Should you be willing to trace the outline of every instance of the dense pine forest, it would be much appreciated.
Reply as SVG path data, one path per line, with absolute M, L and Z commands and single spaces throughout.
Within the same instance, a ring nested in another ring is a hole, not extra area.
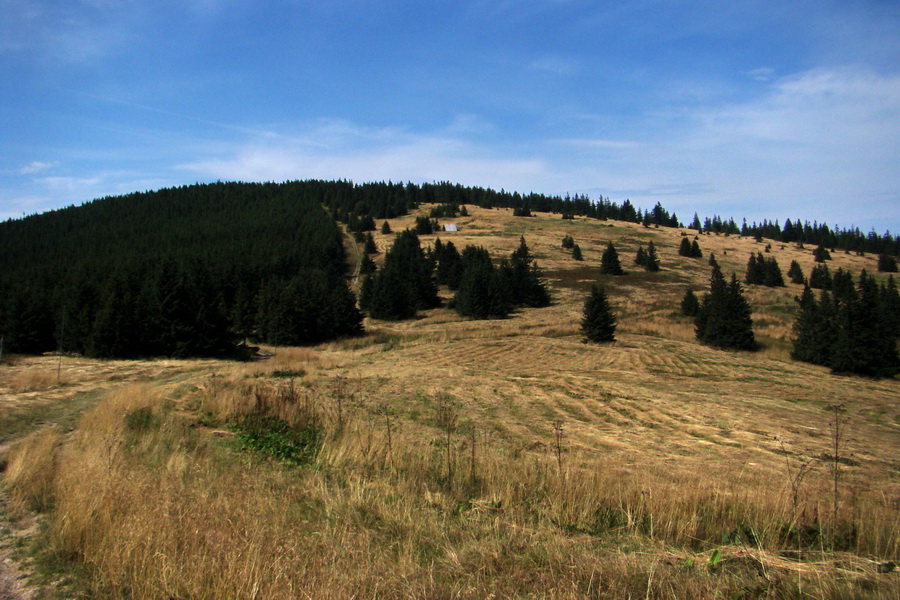
M 342 185 L 311 182 L 291 184 L 221 183 L 183 187 L 110 198 L 5 223 L 0 226 L 0 249 L 5 263 L 0 278 L 0 327 L 7 350 L 32 353 L 60 348 L 96 357 L 183 356 L 235 355 L 244 337 L 277 344 L 312 343 L 361 332 L 361 318 L 344 277 L 345 260 L 339 227 L 321 205 L 340 196 Z

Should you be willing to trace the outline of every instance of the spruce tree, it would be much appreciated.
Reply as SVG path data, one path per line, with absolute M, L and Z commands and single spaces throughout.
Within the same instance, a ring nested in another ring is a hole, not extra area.
M 624 275 L 624 272 L 619 261 L 618 254 L 612 242 L 610 241 L 607 246 L 601 257 L 600 273 L 608 275 L 619 276 Z
M 749 257 L 745 279 L 746 284 L 762 284 L 764 277 L 764 260 L 761 254 L 757 258 L 757 254 L 751 252 Z
M 690 256 L 694 258 L 702 258 L 703 254 L 698 243 L 695 238 L 691 244 Z
M 815 262 L 823 262 L 827 260 L 832 260 L 831 256 L 828 250 L 823 246 L 819 245 L 813 252 Z
M 388 221 L 384 221 L 381 227 L 381 233 L 386 235 L 392 233 L 392 231 Z
M 367 307 L 372 317 L 380 319 L 395 320 L 410 318 L 420 309 L 432 308 L 440 304 L 432 270 L 432 265 L 421 248 L 418 236 L 412 230 L 406 230 L 397 235 L 391 249 L 386 253 L 383 267 L 372 276 L 371 296 L 367 302 Z
M 642 266 L 646 265 L 647 258 L 647 254 L 644 249 L 643 244 L 640 244 L 635 257 L 635 264 Z
M 792 283 L 796 284 L 805 285 L 806 279 L 804 274 L 800 265 L 796 260 L 792 260 L 788 273 L 788 275 Z
M 501 318 L 507 316 L 511 307 L 508 292 L 505 288 L 505 283 L 492 263 L 488 252 L 483 248 L 471 246 L 467 246 L 462 253 L 463 271 L 459 287 L 452 303 L 454 308 L 460 315 L 479 319 L 494 318 Z
M 462 274 L 462 264 L 460 255 L 452 241 L 443 244 L 435 265 L 435 278 L 437 283 L 441 285 L 446 285 L 452 290 L 456 290 L 459 286 Z
M 563 237 L 562 242 L 562 247 L 566 249 L 570 249 L 573 248 L 574 244 L 574 239 L 569 235 L 567 234 Z
M 751 308 L 743 296 L 740 284 L 733 273 L 730 284 L 726 282 L 719 268 L 714 266 L 710 280 L 710 291 L 704 296 L 695 320 L 696 336 L 701 342 L 717 347 L 744 350 L 753 350 L 757 348 L 752 328 Z
M 656 272 L 660 270 L 659 260 L 654 243 L 650 240 L 645 259 L 644 266 L 647 271 Z
M 367 254 L 377 254 L 378 252 L 377 246 L 370 231 L 366 236 L 365 241 L 364 252 Z
M 839 268 L 833 275 L 831 279 L 831 287 L 832 296 L 835 302 L 841 304 L 846 304 L 855 300 L 857 296 L 857 293 L 851 272 Z
M 700 307 L 699 301 L 693 291 L 689 288 L 685 292 L 680 305 L 682 314 L 685 316 L 693 317 L 697 315 Z
M 582 252 L 579 245 L 577 243 L 572 246 L 572 256 L 574 260 L 578 261 L 582 261 L 583 257 Z
M 793 348 L 790 356 L 796 360 L 823 365 L 829 364 L 833 334 L 829 334 L 834 328 L 833 317 L 827 292 L 823 292 L 822 301 L 817 301 L 813 292 L 809 286 L 805 286 L 801 297 L 796 298 L 800 309 L 796 320 L 793 325 Z
M 364 254 L 360 262 L 359 275 L 368 275 L 374 273 L 376 270 L 376 266 L 374 262 L 368 254 Z
M 537 264 L 533 262 L 531 255 L 524 238 L 520 237 L 520 246 L 511 254 L 509 262 L 509 271 L 513 304 L 531 307 L 544 307 L 550 305 L 550 295 L 542 280 L 542 274 Z
M 889 272 L 891 273 L 898 272 L 898 267 L 896 259 L 892 256 L 885 252 L 880 254 L 878 258 L 878 272 Z
M 695 211 L 694 215 L 690 228 L 698 231 L 702 231 L 702 226 L 699 218 L 696 212 Z
M 864 270 L 860 275 L 857 295 L 854 300 L 843 305 L 839 305 L 837 320 L 837 334 L 832 351 L 830 365 L 833 371 L 854 373 L 878 377 L 891 377 L 900 371 L 900 360 L 898 356 L 896 340 L 884 318 L 884 314 L 880 306 L 878 285 Z
M 615 341 L 616 316 L 612 313 L 605 290 L 600 286 L 594 283 L 591 293 L 585 300 L 581 325 L 581 330 L 587 340 L 598 343 Z
M 691 243 L 687 237 L 682 237 L 678 252 L 679 256 L 689 257 L 693 256 L 691 249 Z
M 809 279 L 809 287 L 816 289 L 831 289 L 832 280 L 830 272 L 827 265 L 822 264 L 820 265 L 815 265 L 812 270 Z
M 900 337 L 900 294 L 894 280 L 893 276 L 889 276 L 887 282 L 880 287 L 880 309 L 887 334 L 895 337 Z

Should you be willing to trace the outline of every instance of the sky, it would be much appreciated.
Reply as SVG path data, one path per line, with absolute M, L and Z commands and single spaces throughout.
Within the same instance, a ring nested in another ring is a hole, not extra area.
M 0 0 L 0 218 L 6 219 L 119 194 L 215 180 L 274 181 L 310 178 L 416 182 L 446 181 L 513 191 L 600 196 L 649 208 L 659 202 L 687 223 L 695 212 L 751 221 L 798 219 L 900 234 L 900 3 L 896 1 L 533 0 Z

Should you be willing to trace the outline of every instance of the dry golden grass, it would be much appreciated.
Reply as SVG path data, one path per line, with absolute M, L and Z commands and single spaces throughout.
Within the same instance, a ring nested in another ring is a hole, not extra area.
M 509 211 L 473 209 L 456 234 L 439 234 L 443 241 L 484 245 L 495 255 L 510 254 L 523 234 L 551 284 L 555 305 L 496 321 L 466 321 L 444 307 L 425 312 L 416 320 L 398 323 L 367 321 L 368 336 L 305 349 L 269 348 L 271 359 L 247 364 L 199 362 L 182 374 L 132 363 L 134 377 L 166 383 L 120 389 L 102 400 L 64 444 L 31 441 L 14 451 L 28 476 L 5 477 L 12 496 L 24 502 L 37 491 L 54 502 L 48 518 L 53 552 L 86 565 L 91 593 L 99 597 L 160 598 L 536 597 L 547 598 L 896 598 L 900 592 L 898 573 L 877 573 L 878 562 L 900 559 L 900 486 L 897 479 L 900 381 L 831 376 L 825 369 L 791 361 L 787 355 L 797 287 L 747 289 L 763 351 L 749 354 L 719 351 L 696 344 L 691 323 L 676 313 L 683 289 L 705 290 L 710 250 L 725 270 L 743 274 L 748 254 L 766 245 L 733 236 L 701 236 L 702 261 L 677 257 L 680 231 L 539 215 L 532 219 L 511 218 Z M 238 451 L 227 425 L 258 411 L 298 424 L 314 421 L 322 428 L 322 446 L 311 466 L 290 467 Z M 616 344 L 583 344 L 578 329 L 581 307 L 607 240 L 614 240 L 629 276 L 604 279 L 620 322 Z M 837 515 L 831 507 L 828 406 L 845 402 L 849 420 Z M 640 272 L 630 263 L 639 242 L 654 240 L 664 267 L 657 275 Z M 796 507 L 791 501 L 789 472 L 811 458 L 820 458 L 801 485 Z M 811 252 L 775 245 L 772 252 L 785 270 L 794 258 L 810 271 Z M 446 434 L 439 425 L 438 408 L 456 409 L 458 427 L 450 436 L 449 479 Z M 874 258 L 836 254 L 833 266 L 874 271 Z M 570 232 L 585 254 L 585 263 L 574 262 L 559 243 Z M 153 412 L 146 428 L 127 427 L 127 415 L 141 409 Z M 389 221 L 394 232 L 413 224 L 412 215 Z M 726 558 L 713 568 L 705 564 L 713 548 Z M 94 385 L 101 385 L 105 363 L 98 363 Z M 375 233 L 382 253 L 391 239 Z M 559 447 L 553 424 L 563 429 Z

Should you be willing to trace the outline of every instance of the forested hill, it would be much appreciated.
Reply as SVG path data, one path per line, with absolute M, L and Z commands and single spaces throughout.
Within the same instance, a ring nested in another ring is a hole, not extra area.
M 111 198 L 0 224 L 0 289 L 0 329 L 7 351 L 38 352 L 57 348 L 61 340 L 64 349 L 102 357 L 225 355 L 234 352 L 239 339 L 252 333 L 259 340 L 274 343 L 313 343 L 361 331 L 361 317 L 344 279 L 344 255 L 339 228 L 322 205 L 324 201 L 339 195 L 340 183 L 271 184 L 221 183 L 183 187 Z
M 6 351 L 30 353 L 61 349 L 97 357 L 184 356 L 222 356 L 240 354 L 242 339 L 281 345 L 312 344 L 362 332 L 362 316 L 345 281 L 345 260 L 338 220 L 358 234 L 375 228 L 375 221 L 402 216 L 422 204 L 434 204 L 430 217 L 452 217 L 466 205 L 512 209 L 515 216 L 529 217 L 532 211 L 642 223 L 646 226 L 679 227 L 682 223 L 659 204 L 642 212 L 627 200 L 619 205 L 604 197 L 528 195 L 449 183 L 417 184 L 309 180 L 280 183 L 219 183 L 187 186 L 99 199 L 85 204 L 0 223 L 0 333 Z M 863 236 L 858 230 L 836 232 L 823 225 L 798 222 L 781 227 L 767 223 L 741 233 L 870 252 L 899 253 L 900 240 L 887 234 Z M 738 233 L 735 223 L 717 218 L 702 225 L 695 214 L 691 228 Z

